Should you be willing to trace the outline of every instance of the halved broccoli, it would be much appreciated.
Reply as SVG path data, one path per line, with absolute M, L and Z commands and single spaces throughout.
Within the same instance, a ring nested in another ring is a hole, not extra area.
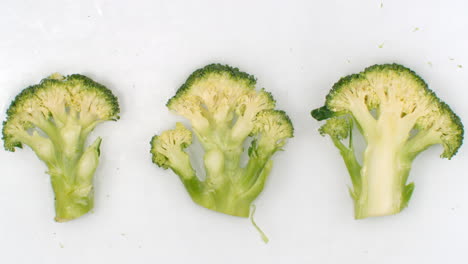
M 355 204 L 355 215 L 357 219 L 369 217 L 396 214 L 406 207 L 414 189 L 414 183 L 406 184 L 412 163 L 418 154 L 435 144 L 441 144 L 444 149 L 441 157 L 449 159 L 454 156 L 462 144 L 464 131 L 459 117 L 428 88 L 426 83 L 417 75 L 409 69 L 397 64 L 374 65 L 360 73 L 347 76 L 339 80 L 333 87 L 326 98 L 325 106 L 312 111 L 312 116 L 319 121 L 327 119 L 326 123 L 319 130 L 322 135 L 328 134 L 341 153 L 351 177 L 353 187 L 350 192 Z M 352 141 L 352 129 L 354 123 L 367 142 L 367 147 L 364 152 L 362 166 L 357 160 Z M 349 137 L 348 147 L 341 142 Z
M 74 219 L 90 211 L 93 207 L 93 176 L 97 167 L 101 141 L 99 137 L 89 147 L 85 146 L 86 140 L 90 132 L 101 122 L 118 119 L 119 107 L 117 99 L 109 89 L 85 76 L 76 74 L 64 77 L 59 74 L 53 74 L 36 85 L 30 86 L 17 95 L 7 111 L 7 118 L 3 125 L 3 137 L 5 150 L 14 152 L 16 148 L 22 148 L 24 144 L 30 147 L 47 166 L 55 196 L 56 221 L 62 222 Z
M 194 72 L 171 99 L 167 103 L 168 108 L 190 120 L 193 131 L 201 143 L 205 151 L 204 160 L 206 177 L 203 181 L 197 176 L 191 164 L 189 156 L 184 149 L 192 143 L 192 132 L 179 122 L 175 129 L 163 132 L 158 136 L 153 137 L 151 143 L 151 151 L 154 163 L 165 169 L 170 168 L 180 177 L 191 197 L 195 202 L 207 208 L 227 214 L 244 217 L 248 217 L 252 201 L 259 195 L 262 190 L 273 163 L 271 159 L 275 152 L 282 149 L 287 139 L 293 137 L 293 127 L 289 118 L 283 111 L 274 110 L 275 102 L 271 94 L 263 90 L 255 90 L 256 81 L 254 77 L 235 68 L 218 64 L 212 64 Z M 249 160 L 246 166 L 242 167 L 240 162 L 241 156 L 244 151 L 243 144 L 250 137 L 254 138 L 248 151 Z

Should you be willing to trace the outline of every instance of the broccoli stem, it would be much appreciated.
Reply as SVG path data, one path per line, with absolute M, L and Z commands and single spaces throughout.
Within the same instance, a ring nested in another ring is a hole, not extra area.
M 198 179 L 194 174 L 193 177 L 187 178 L 179 175 L 179 177 L 183 183 L 192 200 L 198 204 L 208 208 L 214 208 L 214 202 L 212 193 L 208 192 L 205 187 L 205 184 Z
M 251 158 L 246 169 L 242 171 L 242 175 L 240 179 L 247 180 L 246 182 L 240 181 L 227 185 L 224 190 L 219 190 L 219 196 L 217 196 L 217 210 L 227 214 L 243 217 L 249 217 L 251 204 L 261 192 L 264 187 L 266 179 L 271 171 L 273 162 L 265 157 Z
M 245 189 L 249 189 L 254 185 L 258 178 L 261 171 L 264 167 L 269 158 L 265 157 L 251 157 L 248 162 L 244 173 L 244 176 L 241 183 L 244 187 Z
M 408 177 L 414 155 L 408 155 L 404 148 L 407 138 L 398 137 L 399 129 L 398 121 L 392 122 L 391 118 L 380 117 L 377 127 L 378 136 L 367 138 L 368 146 L 364 153 L 363 165 L 361 171 L 362 180 L 361 193 L 355 204 L 355 216 L 357 219 L 367 217 L 389 215 L 395 214 L 401 211 L 406 205 L 412 192 L 414 185 L 405 186 Z
M 267 178 L 272 168 L 273 164 L 272 160 L 267 160 L 265 164 L 264 162 L 262 168 L 258 173 L 258 177 L 256 177 L 256 181 L 254 183 L 248 190 L 248 191 L 243 194 L 242 197 L 247 200 L 252 201 L 261 193 L 264 187 Z
M 212 201 L 207 201 L 206 198 L 199 204 L 205 207 L 231 215 L 244 217 L 248 217 L 250 212 L 250 202 L 244 199 L 240 199 L 240 194 L 242 190 L 238 183 L 238 176 L 243 173 L 241 169 L 239 169 L 239 162 L 242 151 L 241 146 L 237 146 L 224 149 L 217 147 L 211 149 L 206 152 L 204 159 L 207 176 L 205 184 L 212 199 Z
M 250 213 L 250 205 L 251 201 L 246 199 L 241 199 L 239 196 L 230 194 L 230 192 L 222 193 L 220 189 L 220 194 L 216 198 L 216 205 L 215 210 L 223 213 L 235 216 L 244 217 L 248 217 Z M 233 191 L 232 189 L 229 191 Z
M 57 133 L 48 133 L 49 138 L 54 143 L 52 152 L 56 155 L 38 155 L 48 166 L 48 172 L 51 176 L 51 181 L 55 197 L 56 222 L 64 222 L 77 218 L 89 212 L 93 207 L 94 201 L 93 196 L 93 176 L 99 162 L 101 138 L 97 138 L 89 147 L 85 149 L 85 141 L 88 133 L 83 133 L 81 126 L 74 124 L 56 129 Z M 36 146 L 34 150 L 37 154 L 46 152 L 45 151 Z
M 363 166 L 361 172 L 363 178 L 362 191 L 359 201 L 357 201 L 356 218 L 361 218 L 373 216 L 378 216 L 394 214 L 400 211 L 401 199 L 401 177 L 398 172 L 397 167 L 398 162 L 397 157 L 397 150 L 392 146 L 392 142 L 383 141 L 377 144 L 372 144 L 365 150 Z
M 340 151 L 340 153 L 344 161 L 351 178 L 353 186 L 352 191 L 350 188 L 350 193 L 354 200 L 355 200 L 360 196 L 362 183 L 361 182 L 361 166 L 357 160 L 355 154 L 354 150 L 352 146 L 352 139 L 350 136 L 350 145 L 348 149 L 337 137 L 331 137 L 334 144 Z
M 206 152 L 204 160 L 207 177 L 204 182 L 200 182 L 196 176 L 186 178 L 181 176 L 181 178 L 194 201 L 202 206 L 227 214 L 242 217 L 248 217 L 250 213 L 250 207 L 251 203 L 260 193 L 263 189 L 265 181 L 272 167 L 272 163 L 268 158 L 272 155 L 251 157 L 245 169 L 239 167 L 239 162 L 242 151 L 242 146 L 237 146 L 224 149 L 218 147 L 212 148 Z M 192 181 L 199 181 L 201 187 L 204 191 L 191 191 L 196 183 L 192 182 L 188 183 L 188 178 Z
M 63 222 L 75 219 L 89 212 L 93 207 L 94 203 L 92 185 L 87 187 L 79 186 L 70 186 L 66 180 L 69 176 L 59 175 L 53 175 L 52 178 L 52 185 L 54 190 L 55 198 L 55 207 L 56 215 L 55 220 L 58 222 Z

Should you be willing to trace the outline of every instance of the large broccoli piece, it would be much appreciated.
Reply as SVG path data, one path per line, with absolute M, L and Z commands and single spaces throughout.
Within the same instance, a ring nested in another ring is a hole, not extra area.
M 90 211 L 93 207 L 93 175 L 98 165 L 98 159 L 100 151 L 101 138 L 97 138 L 92 144 L 86 147 L 86 140 L 90 132 L 101 122 L 118 119 L 119 107 L 117 99 L 106 87 L 84 76 L 75 74 L 65 77 L 58 74 L 54 74 L 37 84 L 23 90 L 14 100 L 7 111 L 7 119 L 3 124 L 3 137 L 5 149 L 13 152 L 17 148 L 22 148 L 23 144 L 28 145 L 47 166 L 55 196 L 56 221 L 62 222 L 74 219 Z
M 170 168 L 180 177 L 193 201 L 207 208 L 235 216 L 248 217 L 251 203 L 262 191 L 273 164 L 271 157 L 285 145 L 287 138 L 293 137 L 293 127 L 289 118 L 283 111 L 275 110 L 275 102 L 271 94 L 263 90 L 255 90 L 256 81 L 254 77 L 235 68 L 218 64 L 212 64 L 194 72 L 171 99 L 167 103 L 168 108 L 190 120 L 193 132 L 197 137 L 204 149 L 204 162 L 206 174 L 203 181 L 198 177 L 192 167 L 189 156 L 184 149 L 192 143 L 192 132 L 181 124 L 177 123 L 175 129 L 163 132 L 158 136 L 153 137 L 151 143 L 151 150 L 153 162 L 165 169 Z M 249 159 L 246 166 L 241 166 L 241 156 L 244 151 L 244 144 L 249 138 L 253 138 L 247 152 Z
M 463 140 L 463 126 L 458 116 L 430 90 L 421 78 L 409 69 L 397 64 L 373 65 L 360 73 L 344 77 L 337 82 L 326 97 L 325 106 L 312 111 L 312 116 L 318 120 L 328 120 L 319 130 L 322 135 L 329 134 L 335 146 L 339 149 L 351 177 L 353 187 L 350 191 L 355 207 L 355 217 L 359 219 L 369 217 L 396 214 L 406 207 L 414 189 L 414 183 L 406 184 L 412 163 L 418 154 L 435 144 L 441 144 L 444 149 L 441 157 L 449 159 L 455 155 Z M 354 123 L 367 143 L 362 160 L 362 165 L 358 162 L 352 140 L 352 131 Z M 343 145 L 343 141 L 349 138 L 349 144 Z

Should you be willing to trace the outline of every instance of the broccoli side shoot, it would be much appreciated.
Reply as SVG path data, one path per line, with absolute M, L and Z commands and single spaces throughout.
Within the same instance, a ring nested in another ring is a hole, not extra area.
M 373 65 L 360 73 L 344 77 L 337 82 L 326 97 L 325 106 L 311 111 L 314 119 L 327 121 L 318 131 L 323 135 L 329 135 L 335 145 L 340 151 L 352 180 L 351 196 L 354 200 L 355 210 L 355 217 L 359 219 L 369 217 L 396 214 L 406 207 L 414 189 L 414 183 L 406 184 L 412 163 L 418 154 L 435 144 L 441 144 L 444 150 L 440 157 L 451 159 L 463 143 L 463 126 L 458 116 L 430 90 L 421 78 L 409 69 L 397 64 Z M 367 143 L 362 159 L 362 165 L 358 162 L 352 140 L 352 129 L 354 123 Z M 342 141 L 349 141 L 345 145 Z
M 36 85 L 30 86 L 17 95 L 7 111 L 7 118 L 3 125 L 3 137 L 5 150 L 14 152 L 16 148 L 21 148 L 25 145 L 29 146 L 47 166 L 55 196 L 56 221 L 62 222 L 74 219 L 90 211 L 93 207 L 93 176 L 98 164 L 101 140 L 99 136 L 91 145 L 86 146 L 86 140 L 91 131 L 101 122 L 118 119 L 119 109 L 117 98 L 105 87 L 82 75 L 75 74 L 65 77 L 58 74 L 53 74 Z
M 274 110 L 275 102 L 271 94 L 263 90 L 255 90 L 256 81 L 254 77 L 235 68 L 218 64 L 212 64 L 194 72 L 171 99 L 166 103 L 169 109 L 186 118 L 190 121 L 193 132 L 178 122 L 175 129 L 163 132 L 158 136 L 154 136 L 151 142 L 152 161 L 164 169 L 170 168 L 178 175 L 193 200 L 200 205 L 219 212 L 248 218 L 251 203 L 261 192 L 273 164 L 272 156 L 285 145 L 287 139 L 293 137 L 293 125 L 284 111 Z M 206 176 L 202 181 L 192 167 L 189 156 L 184 149 L 192 143 L 192 133 L 196 136 L 204 148 L 204 161 Z M 245 166 L 241 166 L 241 156 L 245 151 L 250 158 Z M 244 151 L 243 143 L 250 138 L 252 139 L 250 147 Z

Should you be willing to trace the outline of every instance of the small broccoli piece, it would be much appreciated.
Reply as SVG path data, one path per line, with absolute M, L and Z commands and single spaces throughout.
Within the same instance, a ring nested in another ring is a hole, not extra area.
M 13 101 L 7 111 L 7 118 L 3 125 L 3 137 L 5 150 L 14 152 L 16 148 L 21 148 L 25 145 L 29 146 L 47 166 L 55 196 L 56 221 L 61 222 L 75 219 L 93 209 L 93 176 L 99 161 L 101 138 L 97 138 L 90 146 L 86 147 L 86 141 L 89 134 L 99 123 L 109 120 L 118 120 L 119 108 L 117 98 L 105 87 L 82 75 L 76 74 L 64 77 L 59 74 L 53 74 L 38 84 L 24 89 Z
M 151 140 L 151 151 L 153 162 L 164 169 L 171 168 L 179 177 L 184 184 L 193 201 L 204 207 L 227 214 L 248 218 L 251 204 L 263 189 L 267 177 L 272 167 L 272 155 L 283 147 L 287 139 L 293 137 L 293 125 L 284 111 L 274 110 L 275 102 L 271 94 L 263 90 L 255 90 L 256 81 L 254 77 L 235 68 L 218 64 L 212 64 L 194 72 L 167 103 L 168 108 L 185 117 L 191 122 L 193 132 L 204 148 L 204 161 L 206 176 L 204 180 L 200 179 L 192 167 L 189 156 L 184 149 L 192 143 L 192 132 L 178 122 L 175 129 L 163 132 Z M 243 146 L 247 139 L 252 137 L 252 143 L 248 150 L 249 160 L 246 166 L 241 166 L 240 159 L 244 150 Z
M 414 183 L 406 184 L 412 163 L 418 154 L 435 144 L 441 144 L 444 150 L 440 157 L 451 159 L 462 145 L 464 130 L 460 118 L 428 88 L 426 83 L 417 75 L 409 69 L 397 64 L 374 65 L 360 73 L 344 77 L 337 82 L 326 97 L 325 106 L 312 111 L 312 116 L 318 120 L 328 120 L 318 131 L 323 135 L 329 135 L 342 156 L 352 180 L 352 188 L 350 192 L 355 204 L 355 217 L 359 219 L 369 217 L 396 214 L 406 207 L 414 189 Z M 365 139 L 367 146 L 363 154 L 362 165 L 357 161 L 352 140 L 352 129 L 354 123 Z M 342 141 L 349 138 L 349 143 L 346 147 Z

